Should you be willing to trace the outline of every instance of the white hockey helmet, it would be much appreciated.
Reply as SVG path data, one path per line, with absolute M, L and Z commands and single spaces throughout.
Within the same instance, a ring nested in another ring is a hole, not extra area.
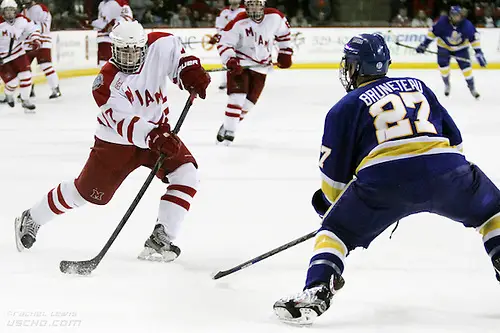
M 12 22 L 15 20 L 17 13 L 18 8 L 17 4 L 15 0 L 3 0 L 1 4 L 0 5 L 0 11 L 2 15 L 7 22 Z
M 147 42 L 148 38 L 143 26 L 136 21 L 123 21 L 116 24 L 110 34 L 112 41 L 112 60 L 117 67 L 125 74 L 131 74 L 136 73 L 145 62 L 148 47 Z
M 247 13 L 250 18 L 256 22 L 261 22 L 264 17 L 264 9 L 266 4 L 266 0 L 245 0 L 244 2 L 246 10 Z

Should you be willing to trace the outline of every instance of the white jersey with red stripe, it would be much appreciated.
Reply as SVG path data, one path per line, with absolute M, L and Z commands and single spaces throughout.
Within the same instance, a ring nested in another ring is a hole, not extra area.
M 114 25 L 122 20 L 129 21 L 133 21 L 133 15 L 130 6 L 124 4 L 123 6 L 119 3 L 123 3 L 123 1 L 107 0 L 103 0 L 99 5 L 98 9 L 99 15 L 98 19 L 94 20 L 92 23 L 93 27 L 98 30 L 97 41 L 98 43 L 105 42 L 111 43 L 111 39 L 109 35 Z
M 239 58 L 242 66 L 272 65 L 272 52 L 275 40 L 280 50 L 291 50 L 290 33 L 290 27 L 284 15 L 279 10 L 271 8 L 264 8 L 265 15 L 261 22 L 256 22 L 249 18 L 246 12 L 241 13 L 224 28 L 221 34 L 221 39 L 217 48 L 222 60 L 223 64 L 226 65 L 228 60 L 233 57 Z M 270 66 L 252 69 L 252 70 L 266 75 L 269 70 Z
M 148 148 L 147 137 L 150 131 L 159 125 L 168 123 L 167 116 L 169 111 L 166 94 L 167 90 L 167 77 L 176 83 L 178 79 L 179 65 L 180 59 L 186 55 L 181 41 L 171 34 L 159 32 L 148 33 L 148 49 L 145 61 L 138 73 L 130 75 L 122 73 L 114 64 L 112 60 L 102 67 L 100 74 L 96 78 L 93 85 L 93 96 L 101 111 L 98 115 L 97 120 L 99 124 L 95 135 L 100 139 L 108 142 L 126 145 L 134 145 L 141 148 Z
M 0 56 L 5 64 L 6 63 L 18 58 L 26 53 L 23 47 L 23 42 L 31 43 L 35 40 L 40 40 L 40 31 L 33 21 L 18 13 L 13 23 L 6 22 L 3 17 L 0 17 Z
M 39 28 L 41 37 L 40 40 L 42 44 L 41 47 L 42 48 L 52 49 L 52 40 L 50 32 L 51 30 L 52 16 L 47 6 L 43 4 L 36 4 L 28 8 L 23 10 L 23 15 L 27 17 L 34 22 L 35 25 Z M 24 45 L 27 50 L 31 50 L 32 48 L 30 44 L 26 44 Z
M 225 28 L 227 24 L 235 18 L 239 13 L 244 12 L 245 12 L 245 6 L 241 5 L 235 9 L 233 9 L 230 7 L 226 7 L 221 11 L 219 15 L 216 19 L 215 24 L 218 33 L 219 33 Z

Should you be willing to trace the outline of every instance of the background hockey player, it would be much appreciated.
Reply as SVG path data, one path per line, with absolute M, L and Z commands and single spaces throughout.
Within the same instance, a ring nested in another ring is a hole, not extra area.
M 449 12 L 449 16 L 441 16 L 429 31 L 425 40 L 416 49 L 417 53 L 424 53 L 431 42 L 436 38 L 438 39 L 437 44 L 438 53 L 437 58 L 439 68 L 445 87 L 445 95 L 448 96 L 450 92 L 450 58 L 454 56 L 465 58 L 470 60 L 469 49 L 470 45 L 474 49 L 476 58 L 481 67 L 486 67 L 487 62 L 480 46 L 479 34 L 474 26 L 469 20 L 464 17 L 464 12 L 460 6 L 452 6 Z M 472 71 L 472 61 L 456 60 L 461 69 L 471 93 L 475 98 L 479 98 L 480 94 L 476 91 Z
M 6 103 L 11 107 L 15 107 L 14 93 L 19 85 L 22 102 L 22 106 L 26 113 L 33 113 L 36 107 L 29 99 L 32 85 L 32 74 L 29 60 L 23 47 L 23 42 L 32 45 L 33 50 L 39 49 L 41 45 L 40 38 L 40 32 L 34 23 L 23 15 L 18 14 L 18 8 L 15 0 L 3 0 L 0 6 L 0 76 L 5 84 Z
M 53 189 L 32 207 L 15 220 L 17 246 L 20 251 L 32 247 L 39 227 L 61 214 L 90 202 L 97 205 L 104 205 L 108 203 L 121 183 L 133 171 L 142 165 L 152 169 L 161 152 L 168 156 L 157 175 L 163 181 L 169 184 L 165 194 L 161 197 L 157 222 L 151 237 L 146 241 L 144 250 L 140 255 L 140 259 L 167 261 L 175 259 L 181 250 L 171 242 L 177 235 L 183 219 L 189 209 L 197 187 L 197 165 L 195 159 L 178 136 L 170 132 L 167 116 L 169 112 L 167 100 L 167 77 L 180 86 L 204 99 L 210 78 L 202 67 L 198 58 L 186 54 L 179 39 L 167 33 L 154 32 L 147 35 L 141 25 L 135 21 L 119 23 L 112 32 L 113 49 L 112 60 L 102 68 L 93 85 L 93 96 L 101 111 L 97 117 L 98 126 L 95 136 L 95 143 L 86 164 L 78 177 L 74 180 L 63 182 Z
M 229 97 L 225 112 L 224 122 L 217 133 L 217 141 L 226 145 L 233 141 L 237 125 L 253 107 L 256 103 L 265 85 L 266 76 L 272 65 L 272 51 L 275 40 L 279 49 L 277 62 L 279 68 L 289 68 L 292 64 L 292 51 L 290 39 L 290 27 L 284 15 L 276 9 L 265 8 L 265 0 L 245 0 L 246 11 L 237 15 L 223 30 L 220 42 L 217 48 L 223 63 L 228 69 L 227 77 L 228 81 L 227 92 Z M 245 69 L 241 66 L 252 66 L 252 69 Z
M 111 50 L 112 46 L 112 42 L 109 34 L 115 24 L 122 21 L 131 21 L 133 20 L 131 8 L 122 0 L 103 0 L 98 7 L 98 18 L 91 23 L 93 27 L 98 30 L 97 38 L 98 48 L 98 64 L 101 68 L 112 56 Z
M 375 34 L 363 34 L 354 37 L 346 44 L 340 70 L 341 81 L 348 94 L 329 111 L 326 117 L 319 163 L 322 174 L 322 187 L 313 195 L 313 206 L 324 219 L 316 236 L 314 251 L 308 269 L 305 288 L 296 295 L 278 300 L 274 306 L 275 313 L 284 321 L 301 324 L 309 324 L 329 308 L 332 297 L 344 284 L 342 277 L 346 255 L 357 247 L 367 248 L 374 238 L 396 221 L 414 213 L 429 212 L 444 216 L 478 230 L 482 234 L 484 245 L 496 271 L 496 277 L 500 282 L 500 191 L 477 166 L 467 161 L 461 151 L 462 138 L 460 132 L 445 108 L 440 104 L 432 91 L 420 80 L 407 77 L 389 79 L 386 75 L 391 61 L 389 50 L 382 36 Z
M 51 53 L 52 45 L 51 30 L 52 16 L 47 6 L 43 4 L 40 4 L 32 0 L 23 0 L 24 10 L 22 14 L 32 20 L 39 29 L 41 37 L 41 47 L 34 51 L 32 44 L 28 43 L 24 44 L 30 63 L 35 59 L 45 75 L 52 92 L 49 98 L 52 99 L 57 98 L 61 96 L 59 85 L 59 79 L 56 71 L 52 63 L 52 57 Z M 33 84 L 32 89 L 31 97 L 34 97 L 34 86 Z
M 210 40 L 209 43 L 213 45 L 217 44 L 220 40 L 222 31 L 230 21 L 231 21 L 240 13 L 245 11 L 245 7 L 241 4 L 241 0 L 229 0 L 229 7 L 225 7 L 220 13 L 218 17 L 216 18 L 215 25 L 217 32 Z M 221 82 L 218 89 L 226 89 L 227 85 L 227 74 L 223 72 L 221 75 Z

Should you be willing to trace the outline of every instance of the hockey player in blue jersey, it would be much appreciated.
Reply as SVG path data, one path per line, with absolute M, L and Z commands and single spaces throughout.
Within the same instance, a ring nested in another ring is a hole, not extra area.
M 470 60 L 469 49 L 470 45 L 474 49 L 476 58 L 481 67 L 486 67 L 487 62 L 480 46 L 479 34 L 474 26 L 469 20 L 464 17 L 463 11 L 460 6 L 452 6 L 449 12 L 449 16 L 441 16 L 429 31 L 424 41 L 416 49 L 417 53 L 424 53 L 429 45 L 434 39 L 438 38 L 437 45 L 438 53 L 437 58 L 438 64 L 445 87 L 445 95 L 448 96 L 450 92 L 450 57 L 455 56 L 461 58 L 469 59 L 469 61 L 461 60 L 457 59 L 457 62 L 466 80 L 469 89 L 471 93 L 475 98 L 479 98 L 480 94 L 476 91 L 472 71 L 472 63 Z
M 348 94 L 332 107 L 326 116 L 319 164 L 322 176 L 322 186 L 313 196 L 313 205 L 323 220 L 315 238 L 315 245 L 303 291 L 295 295 L 278 300 L 274 305 L 275 314 L 283 321 L 299 324 L 309 324 L 329 308 L 332 297 L 345 284 L 342 276 L 346 256 L 357 247 L 367 247 L 378 235 L 395 222 L 409 215 L 421 212 L 435 213 L 476 229 L 483 237 L 484 246 L 491 259 L 496 276 L 500 282 L 500 191 L 477 166 L 467 161 L 461 151 L 462 138 L 459 130 L 445 108 L 441 105 L 432 91 L 419 79 L 408 77 L 390 78 L 385 75 L 391 62 L 389 50 L 382 36 L 377 34 L 362 34 L 352 38 L 345 46 L 340 71 L 340 79 Z

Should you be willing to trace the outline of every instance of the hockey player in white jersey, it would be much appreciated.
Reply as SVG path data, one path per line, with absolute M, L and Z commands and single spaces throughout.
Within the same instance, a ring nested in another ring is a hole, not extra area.
M 290 39 L 290 27 L 284 15 L 278 10 L 271 8 L 265 8 L 265 0 L 245 0 L 246 11 L 237 15 L 223 30 L 220 42 L 217 48 L 223 63 L 229 70 L 227 74 L 228 81 L 227 92 L 229 97 L 225 112 L 224 122 L 217 133 L 217 141 L 226 145 L 230 144 L 234 139 L 235 132 L 238 124 L 255 105 L 265 85 L 266 76 L 272 65 L 272 51 L 275 41 L 279 49 L 277 64 L 278 68 L 289 68 L 292 64 L 292 51 Z M 243 66 L 250 66 L 250 69 L 244 69 Z
M 0 76 L 5 83 L 5 93 L 6 97 L 5 101 L 10 107 L 15 107 L 14 93 L 18 86 L 20 87 L 22 106 L 26 113 L 34 113 L 35 105 L 29 100 L 32 82 L 32 74 L 29 60 L 23 47 L 23 43 L 31 44 L 34 50 L 39 49 L 41 45 L 40 38 L 40 32 L 34 23 L 23 15 L 19 14 L 17 4 L 15 0 L 3 0 L 0 6 Z
M 61 96 L 59 85 L 59 77 L 52 63 L 52 54 L 51 56 L 52 43 L 51 30 L 52 16 L 47 6 L 32 0 L 23 0 L 24 9 L 23 14 L 35 23 L 40 30 L 41 38 L 41 46 L 38 50 L 33 50 L 32 44 L 28 43 L 24 44 L 30 63 L 35 59 L 45 75 L 52 92 L 48 99 L 57 98 Z M 31 97 L 35 97 L 34 90 L 34 84 L 32 87 Z
M 186 54 L 180 39 L 167 33 L 155 32 L 147 34 L 138 22 L 119 22 L 110 35 L 113 42 L 112 59 L 104 65 L 93 84 L 93 97 L 100 110 L 97 116 L 97 127 L 94 146 L 86 163 L 78 178 L 60 183 L 41 198 L 39 202 L 21 214 L 15 221 L 17 247 L 19 251 L 31 248 L 40 227 L 59 215 L 81 206 L 89 202 L 98 205 L 107 205 L 123 180 L 141 165 L 152 169 L 161 152 L 168 156 L 156 176 L 168 186 L 160 201 L 156 225 L 152 234 L 147 240 L 139 258 L 144 260 L 173 261 L 180 253 L 180 249 L 172 243 L 178 233 L 185 216 L 197 191 L 198 178 L 196 161 L 179 137 L 171 132 L 168 120 L 169 110 L 167 99 L 167 77 L 184 89 L 204 99 L 210 78 L 201 65 L 199 58 Z
M 217 33 L 210 39 L 209 43 L 213 45 L 217 44 L 220 40 L 222 31 L 230 21 L 231 21 L 240 13 L 245 11 L 245 7 L 241 4 L 241 0 L 229 0 L 229 6 L 224 8 L 216 19 L 215 24 L 216 29 Z M 221 77 L 221 81 L 219 87 L 221 90 L 227 88 L 227 77 L 226 73 L 222 73 Z
M 100 68 L 112 57 L 111 47 L 112 49 L 112 42 L 110 36 L 110 32 L 115 24 L 122 21 L 131 21 L 133 20 L 131 8 L 122 0 L 103 0 L 99 5 L 98 9 L 99 17 L 90 24 L 98 31 L 97 37 L 98 49 L 98 64 Z

